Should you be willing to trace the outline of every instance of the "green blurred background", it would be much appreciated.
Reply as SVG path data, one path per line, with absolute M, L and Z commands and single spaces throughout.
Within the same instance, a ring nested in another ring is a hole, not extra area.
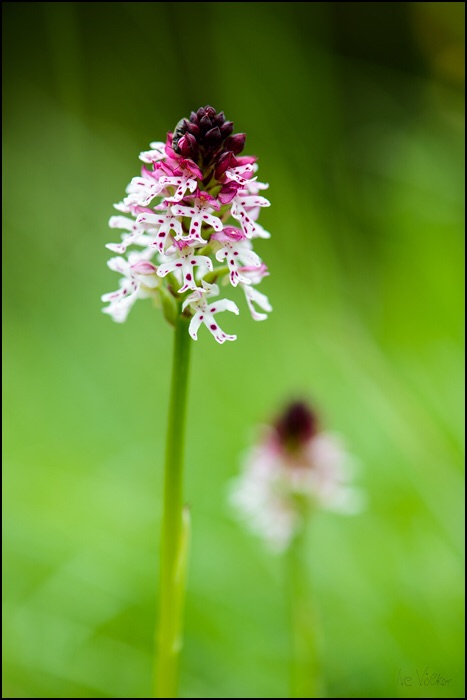
M 161 504 L 162 467 L 172 338 L 171 329 L 148 302 L 139 302 L 123 327 L 101 314 L 100 295 L 115 288 L 117 277 L 107 269 L 105 243 L 116 238 L 106 225 L 129 180 L 139 171 L 138 154 L 193 109 L 210 103 L 248 134 L 246 152 L 260 156 L 260 179 L 270 183 L 271 206 L 260 218 L 273 237 L 256 246 L 272 272 L 262 285 L 275 309 L 266 323 L 253 323 L 242 301 L 241 316 L 223 319 L 226 331 L 238 333 L 238 341 L 221 347 L 204 331 L 193 348 L 186 469 L 186 497 L 192 508 L 193 528 L 181 686 L 183 697 L 287 697 L 289 646 L 283 561 L 238 526 L 226 503 L 227 486 L 254 434 L 254 426 L 272 416 L 290 395 L 310 396 L 321 409 L 328 428 L 341 434 L 361 466 L 359 484 L 368 492 L 368 509 L 356 518 L 319 514 L 309 535 L 307 567 L 321 621 L 323 667 L 329 697 L 463 697 L 463 327 L 463 3 L 242 3 L 3 3 L 4 67 L 4 697 L 149 697 L 150 692 Z M 449 687 L 419 688 L 415 674 L 427 668 L 452 680 Z M 414 687 L 397 687 L 398 672 L 415 677 Z

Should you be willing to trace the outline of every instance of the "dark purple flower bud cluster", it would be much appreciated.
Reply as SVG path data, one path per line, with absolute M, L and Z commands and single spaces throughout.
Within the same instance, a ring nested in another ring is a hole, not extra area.
M 221 159 L 224 166 L 223 173 L 227 169 L 232 158 L 243 150 L 247 136 L 243 133 L 233 134 L 233 122 L 227 121 L 223 112 L 217 113 L 213 107 L 207 106 L 198 109 L 197 112 L 191 112 L 190 118 L 180 120 L 174 131 L 172 141 L 172 147 L 175 153 L 192 160 L 203 168 L 205 168 L 215 163 L 220 165 Z

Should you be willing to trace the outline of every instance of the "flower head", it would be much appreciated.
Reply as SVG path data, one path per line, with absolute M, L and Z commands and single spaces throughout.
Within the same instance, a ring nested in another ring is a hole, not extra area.
M 189 328 L 191 337 L 196 341 L 199 325 L 204 324 L 219 343 L 237 338 L 221 331 L 213 317 L 215 312 L 227 310 L 238 313 L 237 305 L 228 299 L 213 301 L 212 297 L 220 291 L 215 281 L 243 288 L 247 305 L 254 320 L 264 320 L 272 309 L 268 298 L 255 288 L 268 273 L 266 266 L 253 249 L 254 238 L 268 238 L 269 234 L 257 222 L 261 208 L 269 206 L 269 201 L 259 193 L 269 186 L 257 181 L 255 156 L 240 156 L 245 144 L 246 134 L 233 134 L 233 124 L 210 106 L 205 106 L 179 122 L 165 142 L 152 142 L 149 150 L 141 152 L 139 157 L 144 164 L 139 175 L 135 176 L 128 185 L 126 197 L 114 207 L 121 213 L 110 218 L 109 227 L 122 230 L 121 241 L 106 245 L 111 251 L 124 256 L 131 247 L 128 257 L 112 258 L 108 266 L 123 275 L 119 291 L 102 296 L 109 305 L 103 310 L 118 321 L 124 321 L 137 298 L 171 295 L 179 312 L 191 319 Z M 139 263 L 144 260 L 144 273 Z
M 287 406 L 283 413 L 267 428 L 258 443 L 250 449 L 246 456 L 242 473 L 234 482 L 231 493 L 231 500 L 239 515 L 246 521 L 250 528 L 264 539 L 274 551 L 284 551 L 302 527 L 311 510 L 322 508 L 348 513 L 357 512 L 361 507 L 361 493 L 349 485 L 349 459 L 337 437 L 322 431 L 317 416 L 304 401 L 296 401 Z

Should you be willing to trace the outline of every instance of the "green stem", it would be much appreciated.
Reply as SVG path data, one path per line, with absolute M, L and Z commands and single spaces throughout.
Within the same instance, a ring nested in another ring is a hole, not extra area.
M 161 554 L 159 609 L 157 633 L 157 658 L 155 684 L 155 698 L 177 698 L 178 661 L 182 643 L 182 621 L 189 523 L 188 513 L 183 510 L 183 486 L 182 482 L 185 424 L 189 362 L 191 339 L 188 333 L 188 319 L 178 316 L 175 322 L 175 332 L 171 388 L 166 448 Z
M 311 599 L 311 589 L 305 565 L 305 533 L 301 532 L 292 542 L 287 553 L 289 609 L 291 629 L 292 652 L 291 657 L 291 698 L 324 698 L 322 681 L 320 671 L 316 614 Z

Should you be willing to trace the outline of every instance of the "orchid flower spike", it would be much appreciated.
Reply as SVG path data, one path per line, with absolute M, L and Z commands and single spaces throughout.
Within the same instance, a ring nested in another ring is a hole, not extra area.
M 276 552 L 284 552 L 303 527 L 311 511 L 321 508 L 348 514 L 359 512 L 363 503 L 363 494 L 350 484 L 352 462 L 336 436 L 322 431 L 317 416 L 305 402 L 297 401 L 290 404 L 271 426 L 266 426 L 260 439 L 247 453 L 241 475 L 233 482 L 230 494 L 231 502 L 240 518 Z
M 247 137 L 241 133 L 233 134 L 233 123 L 207 105 L 179 122 L 172 133 L 168 133 L 166 142 L 154 142 L 138 156 L 143 163 L 140 175 L 134 177 L 126 189 L 127 196 L 115 206 L 119 214 L 110 218 L 109 227 L 122 230 L 121 241 L 107 244 L 107 248 L 120 256 L 109 261 L 109 267 L 123 275 L 118 291 L 103 295 L 102 300 L 109 304 L 102 310 L 118 322 L 124 322 L 137 298 L 151 298 L 162 306 L 165 316 L 172 324 L 179 313 L 190 319 L 190 336 L 196 341 L 198 329 L 202 323 L 219 343 L 236 339 L 236 335 L 225 333 L 211 315 L 224 310 L 239 314 L 237 305 L 229 299 L 212 299 L 214 293 L 219 294 L 219 284 L 240 287 L 244 293 L 246 305 L 255 321 L 264 320 L 272 309 L 267 296 L 255 288 L 269 274 L 265 264 L 253 249 L 254 240 L 271 236 L 257 221 L 262 208 L 270 206 L 270 202 L 260 193 L 269 186 L 256 180 L 256 157 L 241 155 Z

